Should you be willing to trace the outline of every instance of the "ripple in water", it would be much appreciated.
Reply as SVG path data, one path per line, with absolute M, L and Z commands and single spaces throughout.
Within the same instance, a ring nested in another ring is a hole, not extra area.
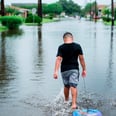
M 116 100 L 116 99 L 106 99 L 102 96 L 98 95 L 99 94 L 87 92 L 86 96 L 84 92 L 80 92 L 82 93 L 79 93 L 78 100 L 78 106 L 80 110 L 85 109 L 97 109 L 101 112 L 103 116 L 115 116 Z M 63 91 L 62 89 L 56 98 L 55 98 L 53 102 L 45 106 L 47 107 L 45 108 L 47 113 L 47 116 L 72 116 L 71 103 L 71 98 L 70 96 L 70 100 L 67 102 L 64 101 Z M 113 111 L 112 109 L 114 109 L 114 112 L 110 112 L 110 110 Z M 107 105 L 107 110 L 106 108 Z

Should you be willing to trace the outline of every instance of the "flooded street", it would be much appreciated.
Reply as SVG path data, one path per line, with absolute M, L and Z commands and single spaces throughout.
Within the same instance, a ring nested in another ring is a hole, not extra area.
M 78 103 L 80 107 L 96 108 L 100 110 L 104 116 L 115 116 L 116 102 L 116 40 L 116 26 L 111 34 L 111 26 L 106 26 L 101 22 L 78 21 L 77 19 L 70 20 L 50 23 L 44 24 L 40 27 L 26 26 L 23 25 L 18 31 L 1 32 L 0 35 L 0 116 L 46 116 L 55 116 L 56 113 L 62 110 L 63 105 L 62 101 L 63 97 L 62 97 L 61 93 L 63 86 L 61 76 L 59 73 L 59 78 L 57 81 L 53 79 L 53 74 L 55 58 L 58 46 L 63 43 L 62 36 L 64 32 L 69 31 L 73 33 L 76 42 L 80 43 L 83 49 L 85 57 L 87 68 L 87 76 L 85 80 L 86 90 L 87 91 L 85 94 L 84 82 L 80 75 L 80 82 L 78 87 L 79 93 Z M 86 104 L 85 102 L 87 98 L 88 102 Z M 55 108 L 59 105 L 59 109 Z M 59 116 L 64 116 L 60 114 Z M 81 73 L 81 67 L 80 70 Z

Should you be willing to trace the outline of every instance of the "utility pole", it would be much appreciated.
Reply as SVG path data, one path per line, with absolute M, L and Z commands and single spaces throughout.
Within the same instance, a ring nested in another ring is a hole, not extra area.
M 4 16 L 5 14 L 4 1 L 5 0 L 1 0 L 1 10 L 0 8 L 1 12 L 1 15 Z
M 112 26 L 114 26 L 114 0 L 111 0 L 111 6 L 112 18 Z
M 42 18 L 42 0 L 38 0 L 38 16 Z
M 97 20 L 97 4 L 96 0 L 95 1 L 95 13 L 94 11 L 95 15 L 94 13 L 95 17 L 95 23 Z
M 92 5 L 91 0 L 90 1 L 90 20 L 91 22 L 92 14 Z

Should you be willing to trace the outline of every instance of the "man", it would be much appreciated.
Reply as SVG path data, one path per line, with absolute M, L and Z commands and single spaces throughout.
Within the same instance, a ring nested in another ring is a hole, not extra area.
M 60 45 L 58 49 L 55 65 L 54 74 L 54 78 L 57 79 L 58 77 L 58 71 L 60 67 L 60 63 L 61 65 L 61 73 L 64 85 L 64 93 L 65 101 L 68 101 L 69 97 L 69 92 L 71 89 L 72 101 L 72 109 L 76 109 L 77 107 L 77 93 L 78 95 L 77 87 L 79 79 L 79 66 L 78 59 L 79 59 L 82 69 L 82 76 L 85 77 L 86 75 L 86 67 L 85 63 L 82 49 L 80 45 L 74 42 L 73 41 L 73 37 L 72 33 L 68 32 L 66 32 L 63 36 L 63 38 L 64 44 Z

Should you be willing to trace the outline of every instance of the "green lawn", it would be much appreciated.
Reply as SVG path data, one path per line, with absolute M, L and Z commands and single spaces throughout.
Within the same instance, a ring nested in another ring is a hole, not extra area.
M 54 21 L 53 19 L 49 19 L 43 18 L 42 24 L 43 23 L 55 22 Z
M 42 24 L 52 22 L 54 22 L 54 20 L 50 19 L 43 18 L 42 23 Z M 30 26 L 37 26 L 39 24 L 35 23 L 24 23 L 25 25 Z
M 52 22 L 54 22 L 54 20 L 52 19 L 43 18 L 42 23 L 42 24 Z M 7 27 L 3 26 L 0 24 L 0 32 L 5 31 L 8 29 Z M 39 24 L 35 23 L 24 23 L 25 25 L 30 26 L 37 26 Z
M 104 22 L 105 25 L 109 25 L 109 26 L 113 23 L 111 22 Z M 115 27 L 116 25 L 116 20 L 114 23 Z

